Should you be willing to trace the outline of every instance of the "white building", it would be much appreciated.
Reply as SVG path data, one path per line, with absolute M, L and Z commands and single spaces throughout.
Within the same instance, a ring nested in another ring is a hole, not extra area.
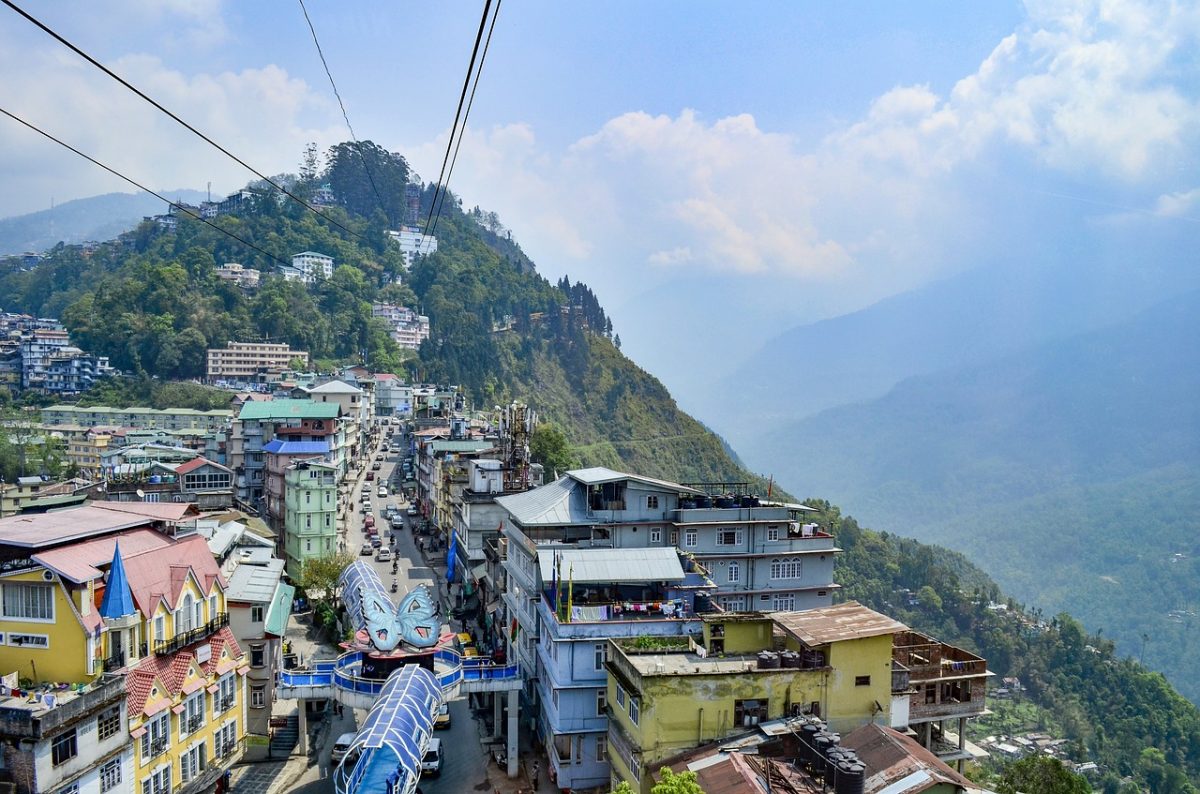
M 316 281 L 331 278 L 333 273 L 334 261 L 332 257 L 317 252 L 307 251 L 292 256 L 292 267 L 306 274 L 305 282 L 310 284 Z
M 391 337 L 401 347 L 415 350 L 419 348 L 422 342 L 430 336 L 430 322 L 428 316 L 420 315 L 407 307 L 391 304 L 375 303 L 372 307 L 372 316 L 383 319 L 389 324 Z
M 427 255 L 437 251 L 438 247 L 437 238 L 421 233 L 419 229 L 412 227 L 403 227 L 399 230 L 392 230 L 387 232 L 397 244 L 404 258 L 406 266 L 411 267 L 414 255 Z
M 261 274 L 258 270 L 245 267 L 239 263 L 226 263 L 215 269 L 216 277 L 232 282 L 241 287 L 248 289 L 253 289 L 259 286 Z

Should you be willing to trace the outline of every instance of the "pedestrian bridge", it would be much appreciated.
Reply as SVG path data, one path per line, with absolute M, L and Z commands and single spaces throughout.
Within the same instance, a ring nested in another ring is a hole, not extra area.
M 352 708 L 369 709 L 382 692 L 385 681 L 361 676 L 363 651 L 349 651 L 335 660 L 315 661 L 311 668 L 279 671 L 276 691 L 279 697 L 310 700 L 321 699 L 334 699 Z M 473 693 L 514 691 L 522 688 L 518 664 L 498 665 L 486 658 L 462 656 L 457 650 L 440 649 L 434 652 L 434 674 L 446 700 L 462 692 Z

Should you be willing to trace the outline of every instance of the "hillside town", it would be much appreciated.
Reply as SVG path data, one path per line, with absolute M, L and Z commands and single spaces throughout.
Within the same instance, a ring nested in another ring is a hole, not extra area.
M 523 402 L 477 411 L 455 385 L 415 384 L 356 365 L 327 374 L 307 370 L 308 353 L 272 343 L 233 342 L 208 352 L 208 380 L 228 392 L 228 408 L 210 410 L 53 404 L 17 421 L 32 445 L 61 442 L 71 477 L 58 480 L 32 473 L 0 486 L 0 549 L 5 550 L 0 665 L 10 692 L 0 729 L 6 747 L 1 777 L 16 791 L 278 791 L 331 776 L 383 700 L 381 675 L 339 638 L 364 635 L 354 610 L 340 612 L 314 572 L 331 563 L 343 572 L 351 560 L 394 593 L 430 592 L 441 628 L 431 669 L 446 681 L 439 738 L 425 740 L 420 765 L 391 762 L 430 791 L 460 791 L 484 773 L 497 791 L 649 791 L 664 770 L 693 771 L 705 791 L 823 791 L 976 791 L 964 765 L 994 755 L 1062 754 L 1064 743 L 1048 735 L 968 739 L 970 721 L 988 714 L 987 692 L 998 692 L 984 659 L 837 595 L 835 539 L 805 504 L 770 500 L 743 482 L 675 482 L 599 467 L 549 472 L 529 454 L 538 414 Z M 48 322 L 6 315 L 9 336 L 63 335 Z M 357 666 L 343 676 L 321 673 L 351 657 Z

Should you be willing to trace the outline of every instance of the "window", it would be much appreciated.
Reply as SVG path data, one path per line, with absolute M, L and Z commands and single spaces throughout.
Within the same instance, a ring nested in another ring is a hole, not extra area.
M 59 735 L 52 740 L 52 762 L 55 767 L 64 763 L 77 755 L 77 743 L 76 730 L 73 728 Z
M 927 684 L 925 688 L 924 697 L 925 704 L 932 704 L 936 703 L 936 684 Z
M 154 772 L 146 779 L 142 783 L 142 794 L 170 794 L 170 766 L 163 766 Z
M 54 594 L 52 585 L 17 583 L 4 583 L 3 588 L 3 617 L 19 620 L 54 621 Z
M 44 649 L 49 648 L 49 635 L 39 634 L 10 633 L 8 636 L 8 643 L 11 645 Z
M 79 794 L 79 783 L 77 782 L 56 790 L 55 794 Z
M 209 619 L 211 620 L 216 618 L 219 613 L 219 602 L 217 594 L 209 595 Z
M 184 753 L 180 758 L 180 764 L 181 782 L 186 783 L 203 772 L 207 760 L 206 743 L 201 742 Z
M 616 700 L 618 707 L 623 709 L 626 704 L 626 693 L 620 684 L 616 684 L 615 687 Z
M 736 561 L 732 561 L 728 563 L 727 574 L 727 581 L 730 583 L 736 583 L 740 582 L 740 563 Z
M 871 675 L 867 675 L 863 676 L 855 676 L 855 686 L 870 686 L 871 680 Z
M 795 579 L 801 577 L 801 560 L 797 559 L 784 558 L 782 559 L 772 559 L 770 567 L 770 579 Z
M 251 688 L 251 708 L 264 708 L 266 705 L 266 689 L 265 685 L 253 685 Z
M 795 611 L 795 596 L 791 593 L 786 594 L 778 594 L 774 596 L 773 605 L 773 611 Z
M 155 617 L 154 622 L 154 638 L 156 642 L 161 642 L 165 641 L 165 620 L 164 616 L 160 615 Z
M 100 771 L 100 790 L 102 794 L 110 791 L 117 787 L 122 781 L 121 759 L 117 758 L 109 761 L 101 766 Z
M 175 612 L 174 627 L 174 634 L 178 635 L 191 630 L 193 626 L 194 609 L 193 604 L 193 599 L 190 593 L 184 596 L 182 607 Z
M 604 669 L 605 655 L 605 643 L 594 644 L 594 671 L 600 671 Z
M 734 726 L 752 727 L 768 719 L 768 707 L 769 701 L 764 699 L 749 699 L 745 700 L 734 700 Z
M 204 725 L 206 692 L 202 690 L 187 697 L 184 703 L 184 710 L 179 714 L 180 728 L 180 737 L 196 732 Z
M 741 596 L 727 596 L 721 598 L 721 603 L 724 610 L 728 612 L 740 612 L 746 610 L 745 598 Z
M 312 550 L 312 544 L 311 539 L 306 539 L 306 552 L 311 552 Z
M 204 599 L 200 599 L 195 602 L 194 609 L 194 616 L 193 623 L 195 627 L 200 628 L 205 624 L 203 612 L 204 604 Z
M 143 760 L 157 756 L 166 750 L 169 740 L 170 729 L 169 720 L 169 712 L 165 712 L 153 718 L 145 725 L 146 731 L 141 738 L 141 755 Z
M 631 696 L 629 699 L 629 716 L 632 723 L 636 725 L 639 723 L 640 715 L 640 703 L 638 698 Z
M 255 646 L 251 646 L 250 653 L 250 663 L 251 667 L 262 668 L 265 664 L 265 653 L 264 646 L 260 645 Z
M 607 737 L 601 734 L 596 741 L 596 760 L 602 763 L 607 762 Z
M 780 538 L 780 528 L 777 526 L 768 526 L 766 533 L 766 541 L 778 541 Z
M 252 622 L 257 623 L 263 622 L 265 609 L 261 606 L 252 606 L 250 612 L 250 618 Z
M 693 530 L 687 530 L 684 535 L 684 546 L 687 548 L 692 548 L 696 547 L 698 539 L 697 531 Z
M 236 702 L 236 685 L 233 673 L 227 673 L 218 680 L 218 690 L 214 697 L 214 714 L 219 714 L 232 708 Z
M 669 542 L 671 546 L 678 546 L 679 538 L 679 529 L 671 529 L 669 535 Z
M 647 510 L 655 510 L 659 509 L 659 496 L 655 495 L 648 495 L 646 498 L 646 506 Z
M 121 727 L 120 711 L 119 706 L 113 706 L 104 711 L 98 716 L 97 723 L 99 740 L 103 741 L 118 733 Z
M 553 705 L 556 710 L 559 708 L 560 696 L 559 690 L 557 688 L 552 691 L 552 699 Z
M 233 752 L 237 748 L 236 725 L 236 721 L 230 721 L 223 727 L 216 731 L 214 738 L 214 755 L 219 758 L 223 758 Z
M 661 528 L 655 527 L 650 529 L 650 538 L 649 542 L 652 544 L 657 544 L 661 543 L 662 533 Z
M 607 702 L 607 692 L 605 688 L 599 688 L 596 693 L 596 716 L 604 716 L 606 712 Z
M 734 546 L 742 544 L 743 534 L 742 529 L 722 529 L 717 531 L 716 542 L 718 546 Z

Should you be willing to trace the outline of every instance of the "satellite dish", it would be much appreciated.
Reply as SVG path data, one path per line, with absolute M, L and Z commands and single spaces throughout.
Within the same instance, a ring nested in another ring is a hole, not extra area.
M 144 501 L 145 495 L 143 490 L 139 488 L 136 491 L 136 495 L 137 495 L 139 499 Z

